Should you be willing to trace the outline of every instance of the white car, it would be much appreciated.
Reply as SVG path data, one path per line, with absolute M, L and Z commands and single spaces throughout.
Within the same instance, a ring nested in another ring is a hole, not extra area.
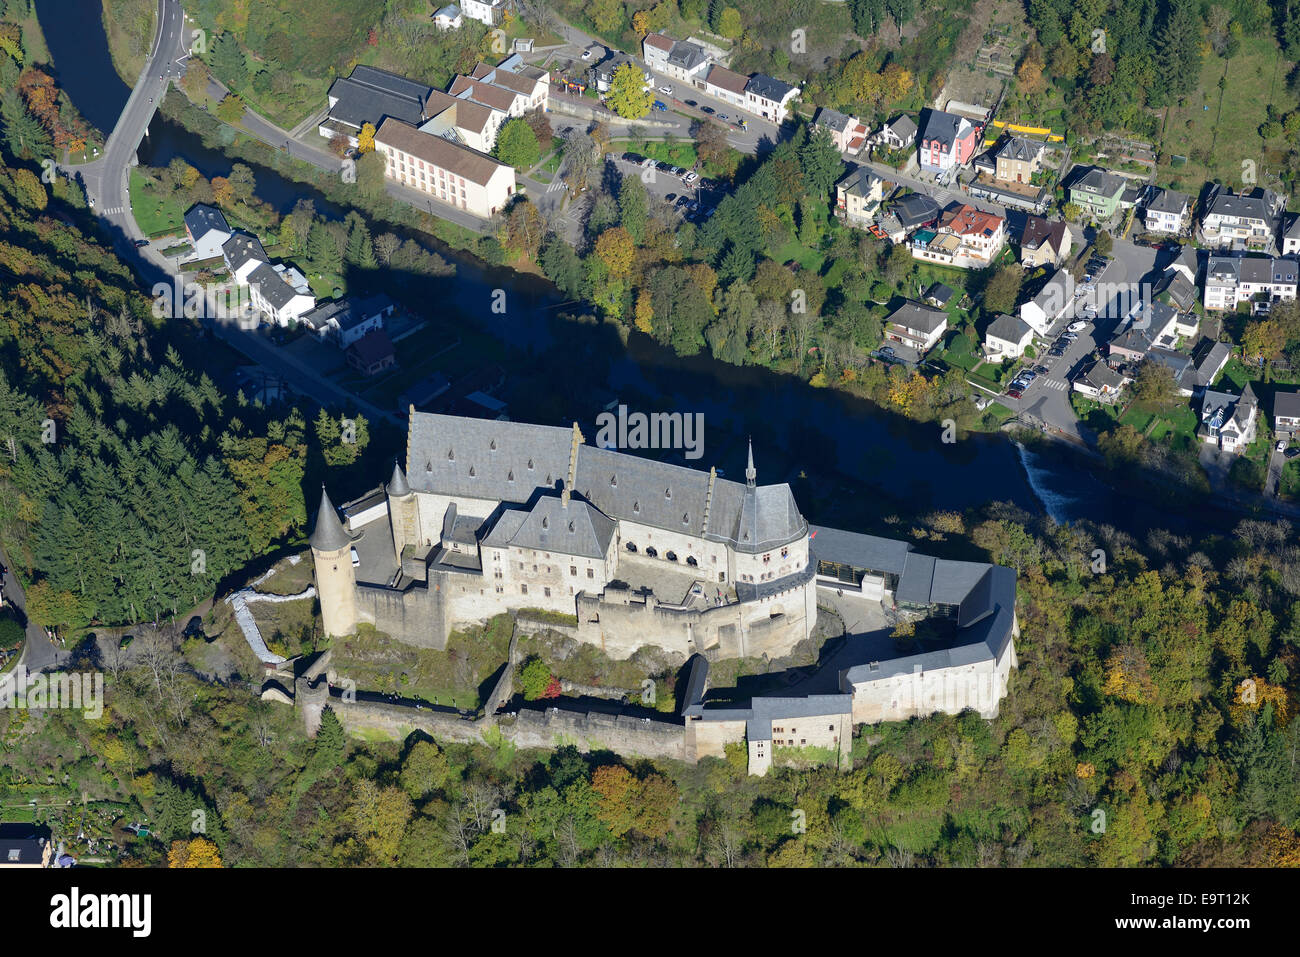
M 666 95 L 671 96 L 673 95 L 674 91 L 672 87 L 668 85 L 663 86 L 659 87 L 659 92 Z
M 588 49 L 581 54 L 581 59 L 585 61 L 590 59 L 592 55 L 592 50 Z
M 1284 452 L 1287 447 L 1287 443 L 1284 441 L 1278 441 L 1276 445 L 1276 452 Z
M 696 172 L 690 171 L 683 178 L 683 182 L 687 184 L 693 183 L 700 178 Z
M 1082 330 L 1087 324 L 1086 322 L 1082 321 L 1071 322 L 1067 328 L 1068 332 L 1076 333 Z

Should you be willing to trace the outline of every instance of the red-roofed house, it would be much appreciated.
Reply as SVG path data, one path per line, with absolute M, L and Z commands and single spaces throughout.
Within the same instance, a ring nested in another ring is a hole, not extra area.
M 963 203 L 948 208 L 942 215 L 936 230 L 918 230 L 910 244 L 914 258 L 962 268 L 983 268 L 989 266 L 1001 251 L 1006 241 L 1005 219 Z

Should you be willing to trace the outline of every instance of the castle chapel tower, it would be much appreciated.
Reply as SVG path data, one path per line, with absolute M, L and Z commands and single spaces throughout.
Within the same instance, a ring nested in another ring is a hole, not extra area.
M 357 628 L 356 577 L 351 556 L 352 539 L 344 528 L 323 485 L 321 501 L 310 543 L 315 566 L 316 580 L 324 630 L 327 635 L 339 636 L 352 634 Z

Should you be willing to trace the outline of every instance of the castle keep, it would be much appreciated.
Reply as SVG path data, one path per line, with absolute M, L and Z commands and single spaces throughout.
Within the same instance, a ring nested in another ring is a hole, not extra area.
M 588 445 L 575 423 L 571 429 L 410 412 L 406 468 L 396 463 L 388 484 L 336 510 L 324 489 L 311 541 L 325 632 L 348 635 L 364 622 L 407 644 L 443 649 L 453 628 L 506 612 L 541 611 L 563 616 L 564 631 L 618 659 L 653 645 L 694 661 L 682 712 L 690 753 L 721 756 L 725 743 L 748 741 L 751 769 L 761 774 L 781 747 L 812 747 L 846 754 L 853 725 L 973 707 L 988 718 L 996 715 L 1016 653 L 1015 576 L 1008 568 L 920 555 L 907 543 L 807 524 L 787 484 L 759 485 L 751 447 L 743 485 L 717 475 Z M 824 595 L 945 620 L 948 637 L 904 655 L 877 640 L 848 644 L 813 687 L 787 691 L 787 697 L 756 697 L 745 707 L 710 708 L 706 703 L 707 662 L 724 658 L 785 656 L 811 635 L 817 619 L 819 588 Z

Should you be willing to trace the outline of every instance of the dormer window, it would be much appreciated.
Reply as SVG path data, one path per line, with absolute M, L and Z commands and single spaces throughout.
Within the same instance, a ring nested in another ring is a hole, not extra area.
M 534 464 L 533 459 L 530 458 L 527 463 L 527 469 L 531 471 L 534 469 Z
M 432 467 L 431 460 L 426 460 L 426 472 L 432 473 Z
M 617 479 L 615 475 L 611 475 L 610 482 L 610 487 L 617 487 Z
M 510 482 L 514 482 L 515 480 L 513 469 L 508 472 L 507 480 Z
M 472 464 L 468 473 L 470 477 L 476 477 L 476 469 Z
M 455 459 L 454 453 L 454 449 L 449 449 L 447 456 L 449 461 L 454 461 Z
M 549 522 L 548 518 L 544 516 L 542 519 L 542 525 L 543 529 L 547 529 L 549 526 Z
M 684 525 L 689 525 L 689 513 L 683 513 L 682 524 Z
M 671 500 L 671 488 L 665 488 L 665 500 Z
M 572 520 L 568 524 L 568 530 L 571 534 L 575 532 L 575 524 Z
M 496 451 L 496 444 L 495 439 L 491 439 L 489 446 L 490 451 Z
M 633 507 L 633 513 L 639 513 L 640 509 L 639 508 L 639 502 L 634 502 Z

